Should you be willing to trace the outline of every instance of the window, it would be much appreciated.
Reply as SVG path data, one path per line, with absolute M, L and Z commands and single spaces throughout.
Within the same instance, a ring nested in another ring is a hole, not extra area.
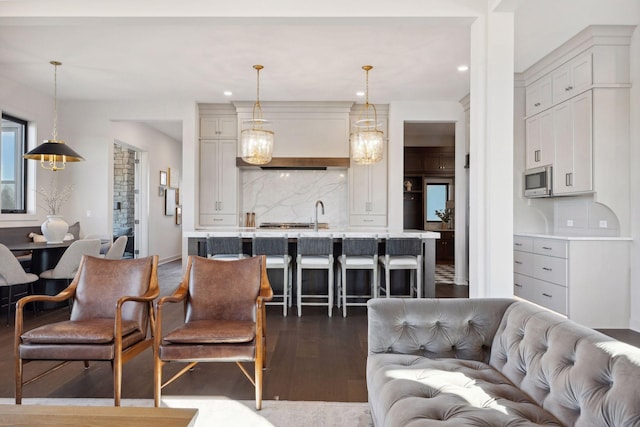
M 27 173 L 26 160 L 22 157 L 26 153 L 27 143 L 27 122 L 23 120 L 2 113 L 0 149 L 0 205 L 2 213 L 26 213 L 26 192 L 27 184 L 26 180 Z
M 448 184 L 444 183 L 427 183 L 426 188 L 426 221 L 441 221 L 439 217 L 435 214 L 436 210 L 444 210 L 446 207 L 446 203 L 448 199 Z

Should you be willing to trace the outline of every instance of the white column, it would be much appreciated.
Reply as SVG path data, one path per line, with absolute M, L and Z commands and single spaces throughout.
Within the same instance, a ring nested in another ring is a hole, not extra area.
M 512 252 L 513 230 L 513 120 L 514 44 L 514 19 L 512 13 L 489 12 L 486 16 L 480 17 L 471 25 L 471 115 L 470 168 L 470 297 L 511 297 L 513 293 L 513 257 Z

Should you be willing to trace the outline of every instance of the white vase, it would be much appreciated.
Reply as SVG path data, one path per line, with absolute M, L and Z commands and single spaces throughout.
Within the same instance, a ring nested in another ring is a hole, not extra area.
M 69 227 L 67 223 L 63 220 L 61 216 L 55 215 L 48 215 L 46 221 L 42 224 L 41 228 L 42 232 L 46 239 L 47 243 L 62 243 L 65 236 L 67 232 Z

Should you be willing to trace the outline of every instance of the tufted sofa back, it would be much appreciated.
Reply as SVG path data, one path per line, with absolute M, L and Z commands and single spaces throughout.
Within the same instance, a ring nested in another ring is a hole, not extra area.
M 368 301 L 368 316 L 369 320 L 368 339 L 368 354 L 389 353 L 413 354 L 431 358 L 455 358 L 488 362 L 494 337 L 505 311 L 514 301 L 510 299 L 485 299 L 481 300 L 465 299 L 373 299 Z
M 630 346 L 536 306 L 523 302 L 515 302 L 506 311 L 498 329 L 492 347 L 490 364 L 530 396 L 541 406 L 560 420 L 563 424 L 575 426 L 640 426 L 640 400 L 637 395 L 640 382 L 640 349 Z

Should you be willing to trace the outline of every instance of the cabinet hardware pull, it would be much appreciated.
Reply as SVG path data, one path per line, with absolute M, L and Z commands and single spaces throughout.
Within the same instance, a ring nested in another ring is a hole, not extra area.
M 552 271 L 552 269 L 547 267 L 542 267 L 543 270 L 548 271 Z
M 540 150 L 535 150 L 535 156 L 534 160 L 535 162 L 539 162 L 540 160 Z
M 542 293 L 543 296 L 550 298 L 552 298 L 552 295 L 546 293 Z
M 537 107 L 540 106 L 540 102 L 538 102 L 533 105 Z
M 515 246 L 521 246 L 524 244 L 520 243 L 514 243 Z
M 552 247 L 543 246 L 542 249 L 547 250 L 552 250 Z
M 517 283 L 514 283 L 514 286 L 522 288 L 521 287 L 523 286 Z
M 523 263 L 520 261 L 514 261 L 516 265 L 517 264 L 521 265 Z
M 373 222 L 373 220 L 371 219 L 364 219 L 363 222 Z

